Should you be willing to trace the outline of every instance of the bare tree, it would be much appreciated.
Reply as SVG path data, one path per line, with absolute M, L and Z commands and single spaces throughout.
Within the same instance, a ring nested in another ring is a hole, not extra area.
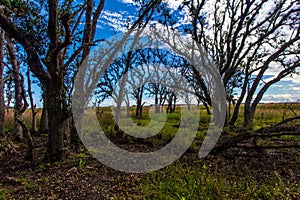
M 230 81 L 235 81 L 239 78 L 238 71 L 242 71 L 243 75 L 242 84 L 236 84 L 241 87 L 240 94 L 229 123 L 234 124 L 238 116 L 240 106 L 245 99 L 244 121 L 246 126 L 251 125 L 256 106 L 261 100 L 266 90 L 273 84 L 292 73 L 293 73 L 298 66 L 299 45 L 299 2 L 295 0 L 287 0 L 277 1 L 265 0 L 261 1 L 255 0 L 251 1 L 247 0 L 237 1 L 188 1 L 183 5 L 189 9 L 191 27 L 184 30 L 192 36 L 208 53 L 213 60 L 223 79 L 223 82 L 228 92 L 232 91 Z M 278 73 L 273 80 L 267 83 L 263 83 L 263 76 L 271 67 L 278 68 Z M 208 9 L 207 5 L 213 6 L 213 10 Z M 261 84 L 265 85 L 261 88 L 257 87 Z M 254 78 L 253 82 L 249 81 Z

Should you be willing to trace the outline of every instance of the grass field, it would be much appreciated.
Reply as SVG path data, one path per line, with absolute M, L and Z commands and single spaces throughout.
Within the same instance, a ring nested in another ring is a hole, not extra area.
M 174 163 L 160 170 L 145 174 L 135 174 L 119 172 L 103 165 L 91 156 L 82 145 L 73 147 L 67 159 L 61 162 L 53 164 L 41 162 L 45 151 L 46 136 L 34 136 L 35 149 L 34 151 L 35 163 L 26 163 L 21 158 L 24 152 L 24 145 L 6 143 L 17 152 L 0 156 L 2 163 L 0 174 L 3 178 L 0 182 L 0 199 L 62 199 L 71 198 L 84 199 L 176 199 L 181 200 L 192 199 L 300 199 L 300 193 L 300 152 L 298 148 L 280 149 L 252 149 L 234 148 L 217 155 L 210 155 L 203 159 L 198 158 L 198 152 L 210 121 L 210 116 L 206 115 L 205 109 L 201 107 L 199 127 L 197 133 L 197 138 L 186 153 Z M 169 142 L 177 132 L 181 119 L 180 108 L 175 113 L 167 114 L 166 119 L 158 117 L 150 130 L 159 130 L 157 135 L 148 139 L 138 140 L 128 136 L 122 136 L 124 141 L 120 143 L 120 139 L 114 128 L 114 119 L 110 108 L 97 108 L 97 116 L 101 126 L 108 136 L 120 147 L 134 151 L 138 150 L 142 152 L 152 151 L 160 148 Z M 257 109 L 254 122 L 255 129 L 274 124 L 284 119 L 300 114 L 300 104 L 260 104 Z M 141 127 L 147 127 L 151 122 L 148 113 L 150 107 L 144 107 L 144 114 L 142 119 L 133 118 L 133 122 Z M 299 141 L 299 136 L 286 137 L 271 141 L 281 144 L 286 141 Z M 225 132 L 230 135 L 223 135 L 220 140 L 231 136 L 240 134 L 242 129 L 230 130 L 225 127 Z M 6 123 L 7 133 L 12 130 L 12 123 L 13 115 L 11 111 L 7 116 Z M 28 126 L 30 125 L 31 115 L 29 110 L 24 113 L 24 118 Z M 299 120 L 288 125 L 293 126 L 300 125 Z M 241 125 L 243 116 L 241 115 L 236 124 Z M 134 116 L 134 106 L 131 110 L 131 115 Z M 41 110 L 37 116 L 40 118 Z M 159 122 L 164 122 L 163 127 Z M 265 144 L 265 140 L 259 142 Z

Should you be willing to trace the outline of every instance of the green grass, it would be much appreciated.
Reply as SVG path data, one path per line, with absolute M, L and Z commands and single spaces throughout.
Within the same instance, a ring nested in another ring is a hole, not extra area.
M 271 183 L 258 183 L 249 175 L 245 175 L 245 177 L 231 176 L 226 175 L 226 172 L 219 173 L 215 172 L 211 172 L 205 164 L 201 165 L 185 165 L 178 163 L 169 166 L 162 170 L 153 173 L 145 179 L 140 186 L 143 196 L 141 199 L 173 199 L 179 200 L 208 199 L 206 200 L 215 199 L 246 199 L 244 200 L 253 199 L 286 199 L 294 197 L 294 198 L 300 195 L 299 186 L 295 185 L 285 185 L 280 179 L 272 181 Z
M 32 189 L 38 187 L 39 184 L 37 180 L 33 180 L 25 178 L 18 178 L 18 181 L 23 184 L 23 186 L 27 189 Z
M 10 194 L 12 191 L 8 189 L 4 188 L 0 188 L 0 200 L 6 200 L 11 198 L 11 195 Z

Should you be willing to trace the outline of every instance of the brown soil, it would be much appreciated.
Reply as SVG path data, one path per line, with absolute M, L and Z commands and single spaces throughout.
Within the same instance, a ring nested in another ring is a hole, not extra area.
M 130 199 L 133 195 L 140 196 L 141 192 L 138 187 L 144 176 L 149 176 L 149 174 L 132 174 L 120 172 L 104 166 L 83 149 L 78 147 L 71 150 L 68 157 L 64 161 L 51 164 L 42 162 L 45 151 L 45 145 L 47 138 L 40 136 L 34 136 L 35 145 L 34 152 L 34 162 L 24 162 L 25 147 L 20 144 L 13 145 L 4 153 L 0 154 L 1 165 L 0 168 L 0 188 L 4 188 L 9 190 L 11 195 L 9 199 L 111 199 L 115 197 Z M 199 164 L 204 163 L 212 168 L 212 173 L 222 173 L 226 172 L 228 176 L 239 176 L 251 175 L 254 180 L 266 182 L 273 178 L 280 177 L 283 181 L 300 183 L 300 149 L 259 150 L 255 149 L 233 148 L 222 154 L 217 156 L 210 155 L 202 160 L 198 159 L 196 150 L 189 150 L 178 162 L 184 162 L 188 165 Z

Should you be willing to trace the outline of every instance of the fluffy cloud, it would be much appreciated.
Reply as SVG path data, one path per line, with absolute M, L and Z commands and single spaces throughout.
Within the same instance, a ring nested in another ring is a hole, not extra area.
M 121 2 L 127 4 L 134 4 L 136 3 L 132 0 L 118 0 Z
M 113 12 L 106 10 L 102 12 L 101 17 L 101 18 L 98 23 L 98 27 L 107 29 L 108 28 L 112 29 L 114 31 L 120 32 L 124 32 L 127 30 L 126 26 L 128 22 L 128 19 L 132 21 L 133 21 L 134 16 L 129 15 L 124 11 L 117 12 Z
M 300 94 L 268 94 L 264 95 L 264 96 L 262 100 L 263 103 L 267 103 L 284 102 L 299 102 L 300 100 Z

